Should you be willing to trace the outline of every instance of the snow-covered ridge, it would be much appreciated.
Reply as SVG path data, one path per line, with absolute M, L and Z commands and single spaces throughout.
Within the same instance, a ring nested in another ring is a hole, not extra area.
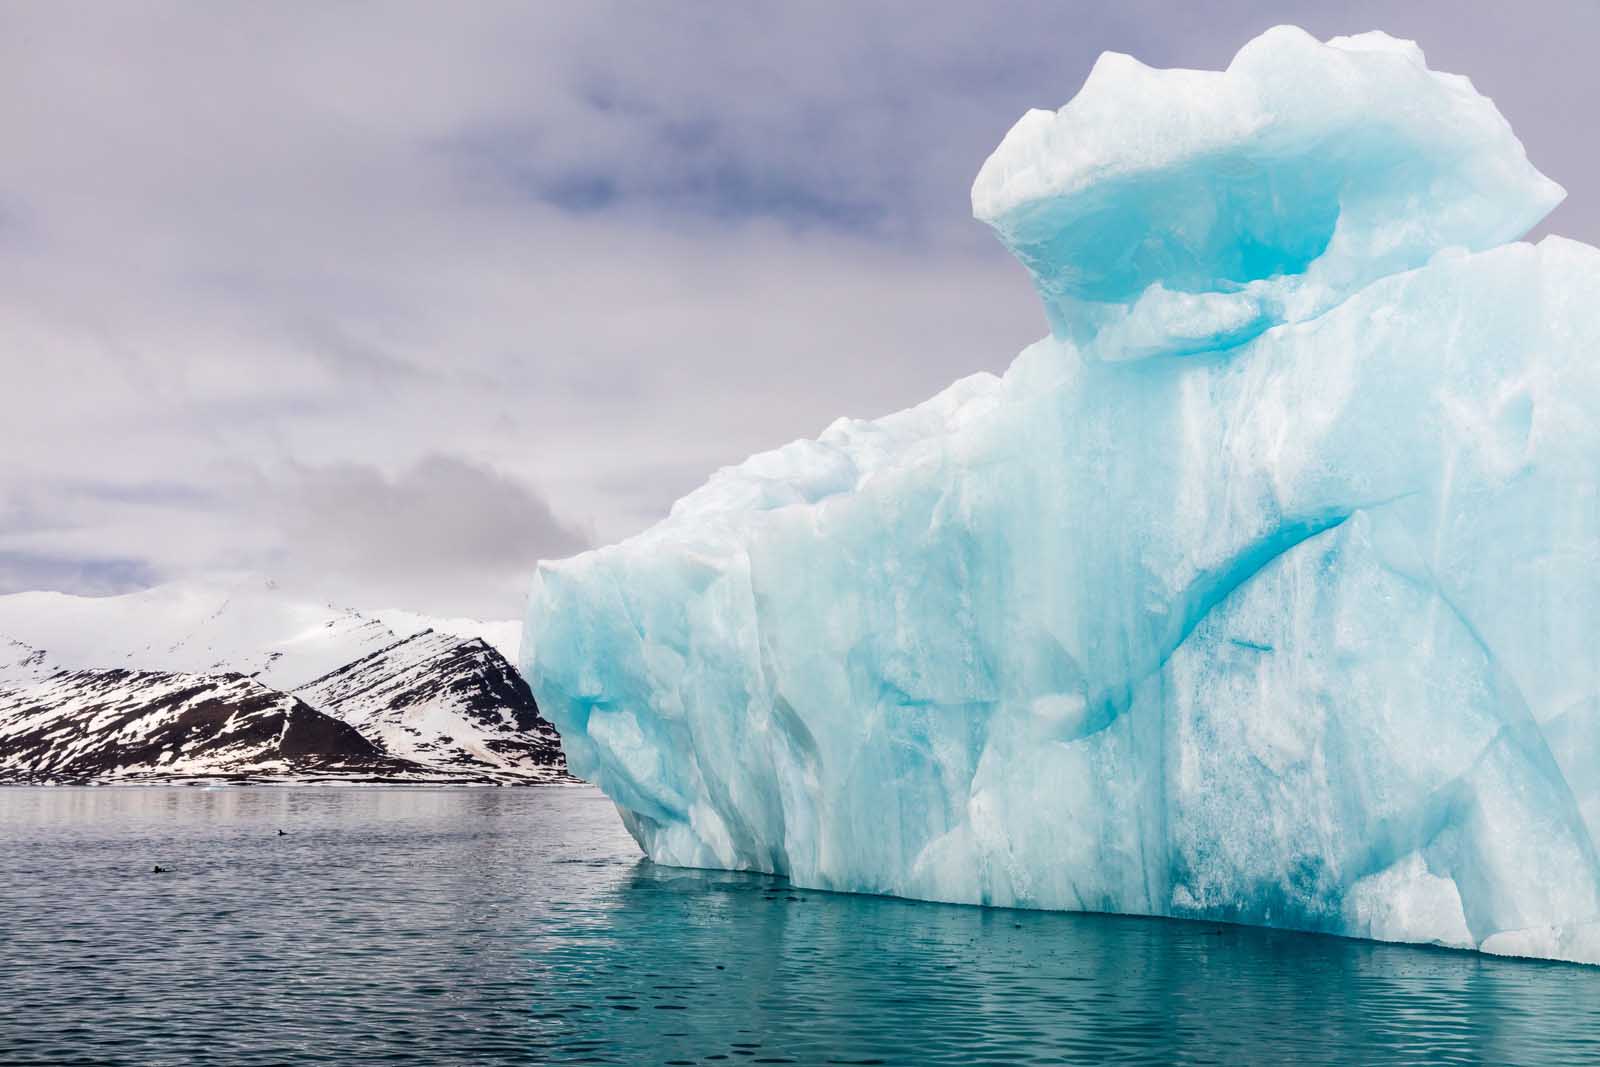
M 560 740 L 553 727 L 540 716 L 530 689 L 506 660 L 486 642 L 425 631 L 295 689 L 295 695 L 353 725 L 393 755 L 439 768 L 468 767 L 491 778 L 562 777 Z
M 493 648 L 508 661 L 514 663 L 518 654 L 522 631 L 521 620 L 484 620 L 461 617 L 436 617 L 398 609 L 377 609 L 363 612 L 368 617 L 374 619 L 386 627 L 398 638 L 408 638 L 429 630 L 463 639 L 478 638 Z

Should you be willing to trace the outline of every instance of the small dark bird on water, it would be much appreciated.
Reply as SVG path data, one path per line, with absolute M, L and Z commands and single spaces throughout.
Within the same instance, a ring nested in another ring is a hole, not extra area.
M 152 873 L 170 873 L 170 869 L 165 868 L 158 864 L 153 867 Z
M 281 829 L 277 829 L 277 836 L 286 836 L 286 831 Z

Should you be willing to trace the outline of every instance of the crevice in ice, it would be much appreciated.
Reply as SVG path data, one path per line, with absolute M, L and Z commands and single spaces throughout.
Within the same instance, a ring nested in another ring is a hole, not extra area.
M 1167 633 L 1159 640 L 1154 657 L 1147 663 L 1137 665 L 1126 679 L 1110 686 L 1090 699 L 1085 713 L 1059 740 L 1072 742 L 1097 733 L 1111 726 L 1132 704 L 1135 691 L 1144 680 L 1159 672 L 1205 617 L 1235 591 L 1283 555 L 1313 537 L 1339 526 L 1361 507 L 1329 512 L 1285 523 L 1245 547 L 1224 564 L 1201 573 L 1184 591 L 1168 615 Z
M 1207 615 L 1234 592 L 1279 558 L 1309 539 L 1340 526 L 1362 507 L 1331 511 L 1285 523 L 1245 547 L 1224 564 L 1201 573 L 1187 588 L 1169 617 L 1171 630 L 1155 669 L 1160 669 Z

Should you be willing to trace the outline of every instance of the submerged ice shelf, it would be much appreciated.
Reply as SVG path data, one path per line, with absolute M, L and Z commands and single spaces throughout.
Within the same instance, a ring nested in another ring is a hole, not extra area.
M 620 544 L 539 567 L 522 663 L 578 774 L 603 787 L 648 855 L 663 863 L 783 872 L 803 886 L 988 904 L 1202 917 L 1600 963 L 1600 357 L 1600 251 L 1562 238 L 1514 244 L 1563 194 L 1530 165 L 1507 123 L 1465 78 L 1429 71 L 1417 47 L 1376 33 L 1321 42 L 1280 27 L 1247 44 L 1225 72 L 1159 71 L 1107 54 L 1068 106 L 1024 116 L 980 171 L 973 207 L 1030 270 L 1052 327 L 1001 376 L 972 375 L 920 406 L 874 421 L 840 420 L 823 433 L 719 472 L 653 529 Z

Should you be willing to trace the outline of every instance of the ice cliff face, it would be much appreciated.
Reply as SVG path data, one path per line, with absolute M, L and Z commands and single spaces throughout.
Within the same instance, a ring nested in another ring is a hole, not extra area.
M 1529 164 L 1506 122 L 1465 78 L 1428 71 L 1417 47 L 1376 33 L 1324 43 L 1285 27 L 1250 42 L 1225 72 L 1157 71 L 1109 54 L 1066 108 L 1026 115 L 979 173 L 973 206 L 1032 272 L 1053 328 L 1001 377 L 974 375 L 920 406 L 876 421 L 839 420 L 823 434 L 723 470 L 640 537 L 539 569 L 523 651 L 540 705 L 562 733 L 573 771 L 606 789 L 647 854 L 664 863 L 777 871 L 806 886 L 978 903 L 1203 917 L 1600 963 L 1600 383 L 1600 251 L 1560 238 L 1513 245 L 1562 195 Z

